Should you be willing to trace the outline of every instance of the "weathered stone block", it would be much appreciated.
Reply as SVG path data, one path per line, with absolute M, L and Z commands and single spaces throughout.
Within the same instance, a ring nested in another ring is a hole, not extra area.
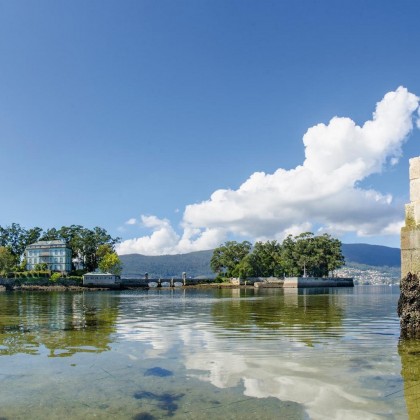
M 410 267 L 411 269 L 411 250 L 401 250 L 401 277 L 404 278 L 410 271 L 411 273 Z
M 417 250 L 419 253 L 420 251 L 420 230 L 418 229 L 417 229 L 411 232 L 411 239 L 412 249 Z
M 420 156 L 418 157 L 416 157 L 409 160 L 409 174 L 410 180 L 415 179 L 419 179 L 420 177 Z
M 411 203 L 405 204 L 405 213 L 407 217 L 413 217 L 414 213 L 414 211 L 415 203 Z
M 413 203 L 414 212 L 414 219 L 417 225 L 419 225 L 420 223 L 420 201 L 417 201 Z
M 406 250 L 410 249 L 410 234 L 409 236 L 410 231 L 406 228 L 404 226 L 401 230 L 401 250 Z
M 420 251 L 420 227 L 417 229 L 410 229 L 405 232 L 403 236 L 406 241 L 401 245 L 405 245 L 403 249 L 413 249 L 411 250 L 419 249 Z
M 403 278 L 409 273 L 420 273 L 420 250 L 401 250 L 402 261 L 401 268 L 401 274 Z
M 416 222 L 415 221 L 415 208 L 414 203 L 410 203 L 405 205 L 405 227 L 414 227 Z
M 408 273 L 409 272 L 413 273 L 415 274 L 420 273 L 420 251 L 412 251 L 411 256 L 411 262 Z
M 416 179 L 414 179 L 410 181 L 410 200 L 411 202 L 415 202 L 420 200 L 420 178 Z

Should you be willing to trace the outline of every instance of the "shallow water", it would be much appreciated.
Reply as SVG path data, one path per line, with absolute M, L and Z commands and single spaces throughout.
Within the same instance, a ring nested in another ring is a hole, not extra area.
M 0 419 L 53 418 L 88 418 L 155 419 L 167 417 L 187 419 L 267 419 L 276 418 L 299 419 L 388 419 L 419 418 L 420 412 L 420 341 L 399 342 L 399 326 L 396 311 L 399 289 L 386 286 L 359 286 L 354 288 L 291 290 L 276 289 L 252 290 L 156 290 L 133 292 L 97 292 L 69 293 L 9 292 L 0 294 Z

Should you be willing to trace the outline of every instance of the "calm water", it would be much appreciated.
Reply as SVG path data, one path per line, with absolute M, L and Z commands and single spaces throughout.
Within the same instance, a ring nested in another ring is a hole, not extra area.
M 386 286 L 358 287 L 353 289 L 293 290 L 170 290 L 135 292 L 38 293 L 10 292 L 0 294 L 0 419 L 94 418 L 151 419 L 168 417 L 187 419 L 269 419 L 273 418 L 296 419 L 399 419 L 420 417 L 420 341 L 399 342 L 399 326 L 395 311 L 400 289 Z

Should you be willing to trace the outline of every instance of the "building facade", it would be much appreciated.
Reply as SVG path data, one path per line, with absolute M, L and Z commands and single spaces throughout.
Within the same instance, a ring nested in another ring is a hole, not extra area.
M 120 277 L 116 275 L 110 273 L 90 272 L 92 273 L 87 273 L 83 275 L 83 285 L 93 285 L 102 286 L 115 285 L 120 283 Z
M 72 251 L 68 246 L 64 240 L 52 240 L 50 241 L 39 241 L 28 246 L 25 251 L 25 257 L 27 262 L 26 266 L 27 270 L 34 270 L 37 264 L 47 264 L 47 269 L 52 271 L 67 272 L 71 272 L 72 258 Z

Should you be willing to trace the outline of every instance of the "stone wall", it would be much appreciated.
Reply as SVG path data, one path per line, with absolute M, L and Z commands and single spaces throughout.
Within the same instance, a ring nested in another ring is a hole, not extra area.
M 353 278 L 347 278 L 335 277 L 331 278 L 309 277 L 289 277 L 285 278 L 283 286 L 285 288 L 300 288 L 323 287 L 353 287 L 354 285 Z

